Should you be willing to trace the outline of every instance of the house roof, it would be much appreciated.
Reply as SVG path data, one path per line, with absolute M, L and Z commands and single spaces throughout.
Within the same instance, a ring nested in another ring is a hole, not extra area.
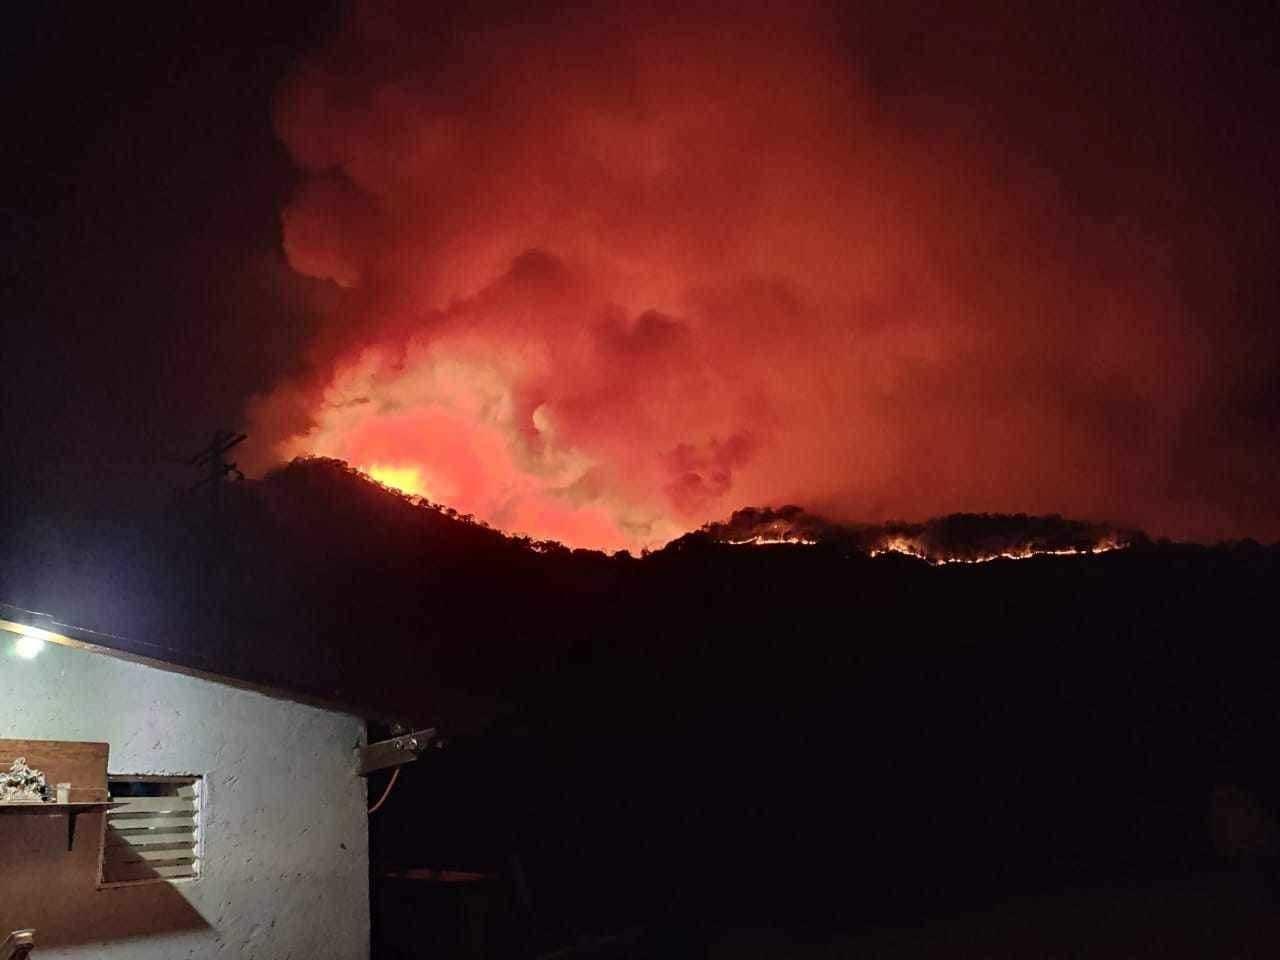
M 256 681 L 251 677 L 228 672 L 195 650 L 172 647 L 152 642 L 120 636 L 62 622 L 51 614 L 28 610 L 6 602 L 0 602 L 0 630 L 13 635 L 35 637 L 43 641 L 107 656 L 270 696 L 354 715 L 381 718 L 377 711 L 338 700 L 315 696 L 304 691 Z
M 0 599 L 11 606 L 1 618 L 97 647 L 304 701 L 348 708 L 362 716 L 403 721 L 417 727 L 447 724 L 452 733 L 483 730 L 509 706 L 512 690 L 555 669 L 574 640 L 604 621 L 622 568 L 601 555 L 541 549 L 389 491 L 344 466 L 326 461 L 301 461 L 255 481 L 228 485 L 214 497 L 180 497 L 171 502 L 76 502 L 60 513 L 11 513 L 21 521 L 0 539 Z

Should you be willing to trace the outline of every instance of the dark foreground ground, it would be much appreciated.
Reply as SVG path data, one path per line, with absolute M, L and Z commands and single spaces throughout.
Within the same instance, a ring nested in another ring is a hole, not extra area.
M 851 957 L 906 958 L 945 957 L 968 958 L 1142 958 L 1273 957 L 1280 948 L 1280 905 L 1256 879 L 1235 872 L 1204 872 L 1160 878 L 1138 887 L 1066 891 L 1052 896 L 1016 898 L 959 916 L 938 916 L 914 927 L 876 931 L 857 936 L 839 936 L 817 943 L 777 930 L 742 929 L 727 931 L 709 946 L 708 958 L 775 960 L 792 957 L 819 960 Z
M 502 728 L 408 771 L 373 830 L 381 867 L 441 862 L 490 870 L 508 905 L 490 913 L 489 955 L 785 957 L 790 956 L 1273 956 L 1280 944 L 1277 884 L 1276 652 L 1271 617 L 1276 574 L 1269 554 L 1157 549 L 1145 554 L 1011 561 L 943 570 L 889 557 L 869 561 L 790 552 L 744 556 L 713 547 L 659 560 L 623 593 L 635 606 L 597 620 L 610 626 L 579 643 L 555 670 L 530 678 Z M 383 884 L 382 957 L 417 957 L 397 925 L 428 917 L 421 892 Z M 514 856 L 524 879 L 523 892 L 510 884 Z
M 551 949 L 506 955 L 618 958 L 704 957 L 710 960 L 834 960 L 853 956 L 908 960 L 930 957 L 981 958 L 1135 958 L 1274 957 L 1280 949 L 1280 902 L 1255 875 L 1222 869 L 1165 876 L 1139 885 L 1066 890 L 1047 895 L 1015 897 L 964 912 L 922 916 L 911 922 L 853 933 L 760 926 L 685 925 L 681 928 L 637 924 L 602 935 L 584 934 Z M 492 916 L 475 928 L 455 897 L 438 891 L 435 899 L 403 894 L 399 907 L 384 905 L 384 917 L 396 923 L 401 934 L 417 928 L 416 940 L 397 943 L 384 939 L 378 950 L 384 956 L 497 956 Z M 397 917 L 397 909 L 413 913 L 413 918 Z

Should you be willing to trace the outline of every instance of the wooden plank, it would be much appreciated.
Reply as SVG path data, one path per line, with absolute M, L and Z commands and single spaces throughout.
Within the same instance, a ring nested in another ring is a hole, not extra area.
M 183 813 L 179 811 L 174 813 L 152 812 L 144 812 L 125 815 L 118 817 L 112 816 L 108 823 L 113 827 L 119 830 L 139 829 L 147 827 L 176 826 L 186 823 L 195 824 L 194 813 Z
M 360 765 L 359 773 L 363 775 L 382 769 L 415 761 L 423 751 L 439 744 L 436 728 L 427 728 L 387 740 L 380 741 L 358 749 Z
M 196 874 L 195 865 L 191 863 L 168 864 L 151 862 L 147 863 L 139 862 L 116 865 L 104 865 L 103 883 L 113 883 L 162 878 L 173 879 L 194 877 Z
M 113 844 L 109 844 L 104 847 L 104 857 L 111 860 L 129 860 L 129 851 L 151 852 L 170 851 L 172 856 L 180 856 L 194 851 L 195 845 L 193 838 L 189 837 L 175 837 L 164 838 L 154 842 L 134 843 L 124 842 Z
M 149 839 L 144 842 L 132 842 L 123 838 L 117 838 L 116 842 L 108 842 L 103 847 L 103 858 L 108 859 L 122 858 L 124 850 L 164 850 L 177 851 L 174 855 L 181 855 L 185 852 L 196 850 L 196 839 L 191 834 L 186 835 L 171 835 Z
M 118 816 L 112 812 L 109 816 L 108 825 L 119 830 L 125 830 L 151 827 L 195 825 L 195 818 L 193 813 L 176 812 L 171 814 L 162 812 L 143 812 Z
M 140 828 L 127 828 L 109 827 L 107 839 L 109 843 L 116 839 L 132 842 L 147 838 L 172 835 L 177 836 L 195 834 L 195 824 L 189 820 L 171 824 L 152 826 Z
M 109 820 L 106 829 L 107 836 L 132 837 L 154 836 L 158 833 L 196 833 L 196 817 L 177 817 L 159 818 L 155 817 L 150 820 L 127 820 L 123 823 L 114 823 Z
M 30 766 L 43 772 L 51 789 L 59 782 L 72 783 L 73 795 L 75 800 L 105 799 L 109 745 L 104 742 L 86 742 L 43 740 L 0 739 L 0 769 L 7 770 L 15 758 L 24 757 Z M 93 791 L 103 795 L 88 797 L 74 795 L 76 789 Z
M 196 832 L 196 821 L 183 819 L 169 827 L 124 827 L 106 826 L 106 840 L 110 842 L 116 840 L 132 842 L 143 840 L 147 837 L 157 837 L 167 835 L 172 832 L 174 836 L 181 836 Z
M 104 844 L 104 850 L 122 846 L 145 847 L 161 844 L 171 844 L 182 843 L 190 847 L 195 845 L 196 840 L 193 830 L 182 833 L 158 833 L 153 835 L 124 837 L 108 835 Z
M 173 813 L 187 813 L 193 816 L 197 806 L 193 797 L 118 797 L 115 802 L 117 804 L 112 813 L 113 817 L 130 814 L 166 812 Z
M 61 815 L 71 813 L 92 813 L 108 811 L 114 806 L 109 802 L 76 802 L 66 803 L 31 801 L 12 801 L 0 803 L 0 814 L 8 814 Z
M 189 826 L 185 828 L 171 828 L 121 833 L 117 831 L 107 830 L 105 837 L 105 846 L 142 845 L 156 843 L 194 842 L 195 827 Z
M 152 847 L 140 848 L 129 846 L 110 848 L 104 862 L 110 865 L 135 862 L 156 861 L 168 863 L 194 863 L 195 855 L 190 844 L 175 846 L 156 848 Z

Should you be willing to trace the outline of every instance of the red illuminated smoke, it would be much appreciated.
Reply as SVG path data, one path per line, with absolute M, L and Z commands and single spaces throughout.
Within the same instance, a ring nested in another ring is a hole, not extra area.
M 278 95 L 277 130 L 306 177 L 282 214 L 284 249 L 321 320 L 302 373 L 256 401 L 252 431 L 272 439 L 272 456 L 332 455 L 508 530 L 601 548 L 655 544 L 749 503 L 801 502 L 837 518 L 877 519 L 970 510 L 1060 512 L 1177 531 L 1187 507 L 1152 492 L 1169 465 L 1175 426 L 1199 390 L 1198 344 L 1173 293 L 1159 246 L 1121 219 L 1099 222 L 1079 214 L 1056 179 L 972 130 L 966 116 L 936 101 L 881 101 L 863 81 L 857 55 L 823 17 L 790 4 L 733 18 L 637 16 L 624 6 L 524 23 L 440 23 L 389 6 L 362 6 L 340 37 L 300 66 Z

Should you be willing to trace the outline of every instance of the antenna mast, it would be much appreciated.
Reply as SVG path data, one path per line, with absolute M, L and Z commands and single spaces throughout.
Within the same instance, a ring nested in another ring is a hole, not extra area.
M 232 448 L 247 439 L 247 434 L 221 430 L 214 433 L 210 443 L 204 448 L 185 461 L 186 465 L 205 469 L 205 476 L 189 489 L 193 492 L 209 483 L 216 489 L 228 477 L 234 474 L 237 480 L 243 480 L 244 476 L 235 463 L 227 460 L 226 455 Z

